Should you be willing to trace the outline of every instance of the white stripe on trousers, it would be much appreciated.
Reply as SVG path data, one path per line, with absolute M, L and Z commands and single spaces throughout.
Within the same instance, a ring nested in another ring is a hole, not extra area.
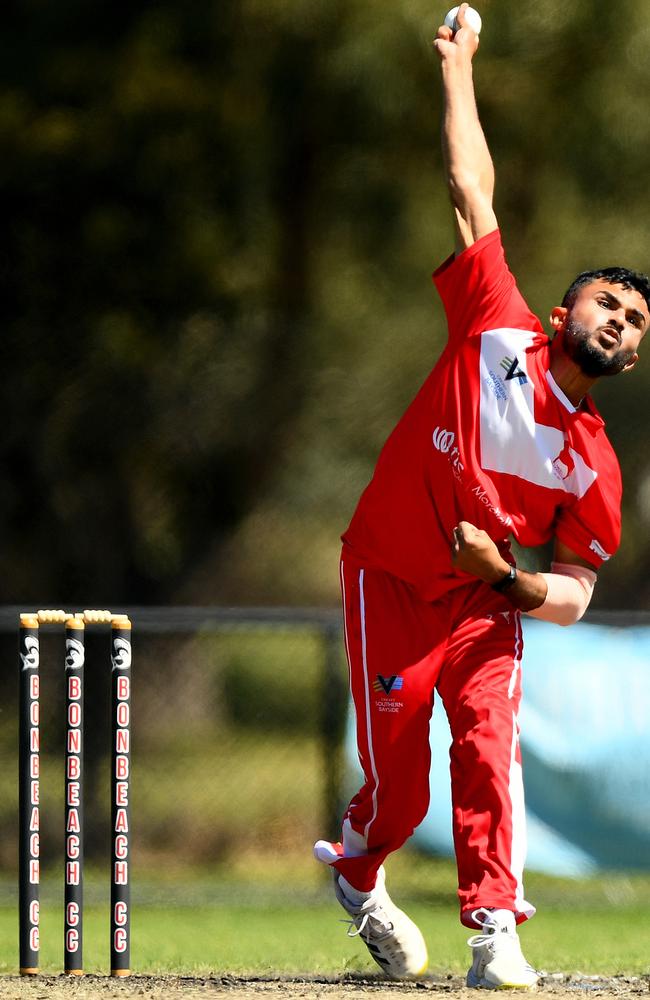
M 364 830 L 364 836 L 367 842 L 369 830 L 377 815 L 377 793 L 379 785 L 379 779 L 376 768 L 372 743 L 372 727 L 370 709 L 370 689 L 368 671 L 365 608 L 364 571 L 362 568 L 359 575 L 360 609 L 361 625 L 362 653 L 366 710 L 366 735 L 370 764 L 374 781 L 374 786 L 372 794 L 373 808 L 373 813 Z

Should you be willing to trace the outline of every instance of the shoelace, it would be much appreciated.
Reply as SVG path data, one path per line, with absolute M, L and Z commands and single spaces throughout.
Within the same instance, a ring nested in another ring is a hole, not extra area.
M 493 944 L 497 943 L 497 935 L 493 933 L 491 934 L 479 934 L 471 936 L 467 941 L 467 943 L 471 948 L 481 947 L 488 944 Z M 507 936 L 512 940 L 511 936 Z
M 369 915 L 365 914 L 362 919 L 357 928 L 357 926 L 354 919 L 349 919 L 341 918 L 340 922 L 348 925 L 347 936 L 350 938 L 360 935 L 367 923 Z
M 506 938 L 508 942 L 520 947 L 518 938 L 510 933 L 501 931 L 495 924 L 490 925 L 495 929 L 486 932 L 485 928 L 491 918 L 491 911 L 481 907 L 471 912 L 471 918 L 478 924 L 482 925 L 484 929 L 483 933 L 476 934 L 470 937 L 466 942 L 470 947 L 475 948 L 491 944 L 496 947 Z
M 522 953 L 518 936 L 507 931 L 503 932 L 496 925 L 492 924 L 494 928 L 491 933 L 485 931 L 486 926 L 491 917 L 491 911 L 484 908 L 479 908 L 471 913 L 473 920 L 484 928 L 484 932 L 471 936 L 467 942 L 470 947 L 477 948 L 488 946 L 492 955 L 502 946 L 516 949 L 524 965 L 524 969 L 532 974 L 537 975 L 536 971 L 525 958 Z
M 355 919 L 349 919 L 341 918 L 340 922 L 347 924 L 348 926 L 347 936 L 351 938 L 360 935 L 369 923 L 371 917 L 376 920 L 380 925 L 379 932 L 379 936 L 389 933 L 393 928 L 393 923 L 382 914 L 383 918 L 378 915 L 382 912 L 378 906 L 375 912 L 370 911 L 363 914 L 358 926 Z
M 535 974 L 536 971 L 525 958 L 521 950 L 521 946 L 517 937 L 507 933 L 497 933 L 485 934 L 478 934 L 473 936 L 468 939 L 467 944 L 473 948 L 479 948 L 486 945 L 490 947 L 490 951 L 493 956 L 500 947 L 508 947 L 515 948 L 523 961 L 525 970 Z

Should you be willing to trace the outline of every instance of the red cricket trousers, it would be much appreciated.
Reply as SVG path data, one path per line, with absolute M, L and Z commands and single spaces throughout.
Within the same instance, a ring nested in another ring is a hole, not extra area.
M 366 782 L 348 806 L 345 818 L 368 853 L 336 860 L 335 866 L 356 889 L 369 891 L 386 856 L 401 846 L 425 816 L 429 802 L 429 723 L 437 690 L 446 710 L 452 735 L 450 755 L 454 834 L 462 923 L 474 927 L 470 912 L 482 906 L 513 910 L 519 923 L 536 912 L 523 896 L 522 876 L 525 851 L 525 817 L 517 716 L 520 704 L 522 639 L 520 617 L 507 600 L 480 581 L 458 588 L 433 604 L 419 600 L 412 587 L 389 574 L 362 566 L 344 551 L 341 568 L 346 648 L 350 673 L 350 686 L 356 712 L 357 745 Z

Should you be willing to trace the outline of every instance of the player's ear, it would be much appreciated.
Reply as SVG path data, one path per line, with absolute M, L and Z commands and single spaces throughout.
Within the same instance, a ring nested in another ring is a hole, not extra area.
M 568 311 L 567 307 L 557 306 L 552 309 L 550 316 L 550 323 L 557 334 L 564 324 Z

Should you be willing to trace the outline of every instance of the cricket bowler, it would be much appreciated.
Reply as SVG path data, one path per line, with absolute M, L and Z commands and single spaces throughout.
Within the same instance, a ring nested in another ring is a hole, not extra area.
M 366 780 L 343 816 L 341 843 L 317 842 L 314 856 L 332 867 L 336 897 L 349 916 L 351 933 L 360 937 L 388 978 L 418 978 L 427 968 L 427 949 L 419 928 L 389 899 L 382 862 L 402 845 L 427 813 L 429 794 L 429 723 L 436 695 L 445 707 L 452 735 L 450 766 L 461 922 L 473 931 L 468 986 L 488 988 L 533 988 L 540 977 L 522 955 L 516 927 L 536 912 L 524 895 L 525 819 L 518 719 L 521 691 L 522 613 L 564 626 L 579 621 L 589 604 L 600 566 L 614 554 L 620 541 L 621 481 L 618 463 L 589 390 L 598 379 L 630 372 L 650 319 L 650 280 L 644 275 L 619 267 L 605 267 L 579 275 L 550 314 L 550 338 L 525 302 L 508 267 L 493 206 L 494 170 L 475 104 L 472 69 L 479 38 L 465 21 L 466 3 L 460 6 L 457 31 L 442 25 L 434 44 L 440 64 L 444 102 L 442 136 L 445 170 L 455 221 L 456 251 L 433 275 L 447 317 L 448 341 L 436 365 L 381 451 L 373 476 L 344 535 L 340 568 L 346 645 L 359 755 Z M 528 548 L 554 540 L 550 572 L 532 573 L 515 564 L 510 540 Z

